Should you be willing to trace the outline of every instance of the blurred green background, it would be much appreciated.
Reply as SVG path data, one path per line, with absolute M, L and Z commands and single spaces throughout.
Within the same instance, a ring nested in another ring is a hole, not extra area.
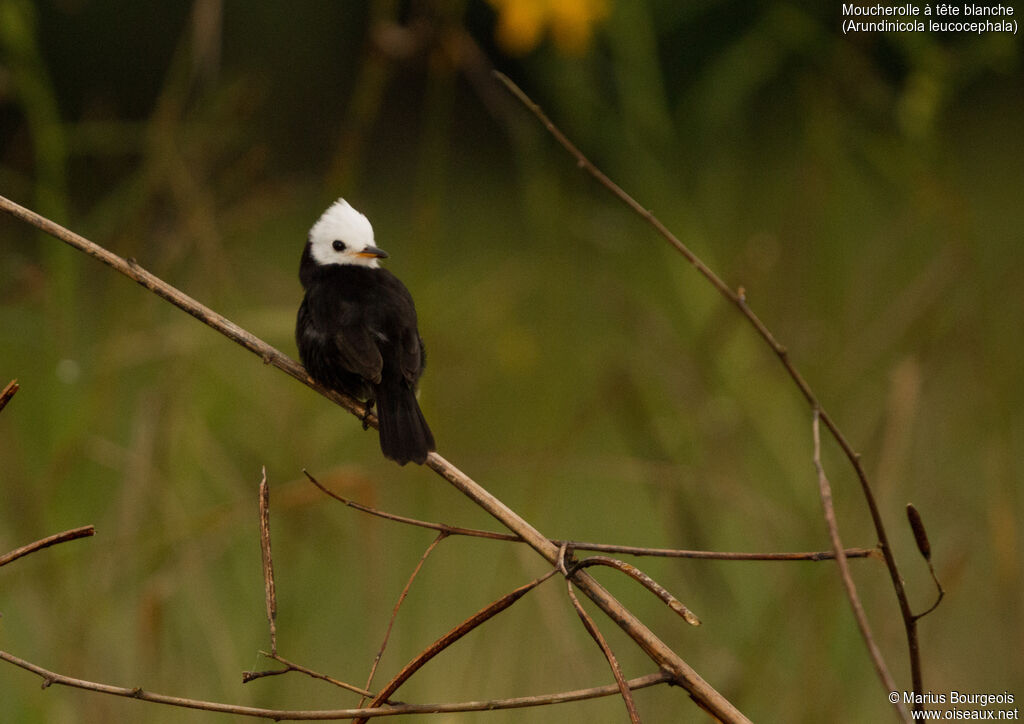
M 587 177 L 489 76 L 495 66 L 519 81 L 581 148 L 747 298 L 781 342 L 865 461 L 916 610 L 930 606 L 935 592 L 904 520 L 904 504 L 913 500 L 926 520 L 947 600 L 919 625 L 927 689 L 1024 696 L 1022 548 L 1024 200 L 1024 77 L 1019 36 L 840 33 L 840 2 L 550 0 L 277 3 L 0 0 L 0 191 L 147 268 L 292 356 L 301 247 L 310 224 L 339 195 L 369 216 L 390 268 L 413 290 L 430 358 L 420 400 L 443 453 L 549 536 L 641 545 L 751 551 L 827 549 L 813 471 L 810 412 L 770 351 L 684 260 Z M 362 686 L 398 595 L 432 533 L 362 516 L 326 498 L 301 477 L 305 467 L 338 492 L 392 512 L 473 527 L 495 524 L 431 472 L 383 460 L 374 435 L 330 403 L 96 261 L 7 217 L 0 218 L 0 386 L 17 377 L 22 389 L 0 416 L 0 553 L 66 528 L 93 523 L 98 535 L 31 555 L 0 570 L 0 648 L 67 675 L 183 696 L 278 708 L 354 707 L 358 697 L 294 674 L 241 685 L 242 670 L 270 668 L 257 534 L 257 484 L 264 464 L 270 480 L 281 655 Z M 711 683 L 755 721 L 892 721 L 832 564 L 641 560 L 638 564 L 687 603 L 705 622 L 695 630 L 613 571 L 596 575 Z M 399 694 L 408 702 L 460 701 L 550 692 L 611 682 L 607 666 L 554 580 L 426 666 Z M 404 605 L 376 680 L 379 686 L 434 638 L 485 604 L 545 570 L 537 555 L 510 544 L 450 538 L 431 555 Z M 0 667 L 2 719 L 13 722 L 222 721 L 231 718 L 59 688 L 6 664 Z M 878 560 L 852 562 L 869 617 L 896 680 L 910 688 L 903 630 L 887 573 Z M 555 708 L 433 717 L 432 722 L 623 722 L 625 709 L 616 697 Z M 846 545 L 873 546 L 875 536 L 851 470 L 829 441 L 824 450 Z M 635 695 L 645 722 L 705 720 L 681 690 L 657 687 Z M 629 677 L 651 672 L 653 664 L 609 623 L 599 618 Z

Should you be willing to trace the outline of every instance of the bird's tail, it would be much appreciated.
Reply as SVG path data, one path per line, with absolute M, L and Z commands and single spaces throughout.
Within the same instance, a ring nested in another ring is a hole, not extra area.
M 430 429 L 420 409 L 413 390 L 402 385 L 397 389 L 388 389 L 389 385 L 380 385 L 375 389 L 379 424 L 379 434 L 381 450 L 384 456 L 403 466 L 410 461 L 420 464 L 424 463 L 429 452 L 435 450 L 435 442 Z

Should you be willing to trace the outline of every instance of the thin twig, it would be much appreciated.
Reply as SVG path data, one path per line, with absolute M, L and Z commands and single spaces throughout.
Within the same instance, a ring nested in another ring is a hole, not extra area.
M 606 659 L 612 671 L 632 724 L 640 724 L 640 720 L 631 691 L 622 673 L 621 668 L 613 651 L 590 616 L 586 612 L 573 591 L 573 585 L 570 580 L 566 580 L 567 592 L 575 610 L 590 635 L 598 645 Z
M 575 159 L 578 167 L 588 173 L 612 194 L 647 222 L 674 248 L 724 297 L 733 304 L 775 354 L 802 395 L 839 445 L 856 473 L 878 537 L 878 545 L 887 567 L 903 620 L 907 641 L 913 691 L 923 691 L 916 620 L 911 610 L 904 583 L 893 553 L 880 511 L 859 455 L 824 409 L 809 385 L 791 361 L 786 348 L 776 340 L 773 334 L 747 304 L 746 291 L 741 287 L 735 292 L 705 264 L 657 218 L 602 172 L 554 125 L 541 108 L 504 74 L 494 70 L 494 75 L 541 123 L 548 131 Z
M 352 500 L 331 490 L 321 483 L 304 468 L 303 474 L 318 488 L 328 496 L 355 510 L 374 516 L 393 521 L 442 532 L 448 535 L 460 535 L 507 541 L 522 541 L 517 535 L 456 527 L 444 524 L 424 521 L 386 512 Z
M 470 702 L 406 705 L 370 709 L 306 710 L 283 710 L 242 706 L 169 696 L 134 688 L 117 687 L 61 675 L 0 650 L 0 659 L 40 676 L 43 680 L 43 686 L 59 685 L 171 706 L 275 720 L 334 720 L 420 714 L 484 711 L 545 706 L 608 696 L 619 693 L 618 685 L 608 685 L 553 694 Z M 666 671 L 631 679 L 627 682 L 632 689 L 644 688 L 672 681 L 672 675 Z
M 872 633 L 850 572 L 846 558 L 842 554 L 842 545 L 836 520 L 830 484 L 821 461 L 821 450 L 819 416 L 816 409 L 813 415 L 812 429 L 814 446 L 813 451 L 813 461 L 817 474 L 821 503 L 833 550 L 837 552 L 836 561 L 842 582 L 858 626 L 876 670 L 886 689 L 890 692 L 895 692 L 897 687 L 886 665 Z M 903 720 L 909 723 L 911 719 L 904 705 L 898 698 L 894 705 Z
M 376 426 L 376 417 L 366 415 L 364 405 L 350 397 L 330 390 L 315 382 L 301 365 L 263 341 L 144 269 L 134 261 L 129 261 L 40 215 L 0 196 L 0 209 L 99 260 L 153 292 L 260 357 L 267 364 L 273 365 L 342 407 L 360 420 Z M 578 589 L 584 593 L 629 636 L 662 669 L 669 671 L 677 684 L 683 687 L 698 704 L 728 724 L 746 724 L 749 719 L 706 681 L 670 647 L 585 571 L 579 571 L 572 577 Z M 550 563 L 555 564 L 558 548 L 524 519 L 456 466 L 433 451 L 424 464 L 515 533 Z
M 285 668 L 279 669 L 263 670 L 257 671 L 247 670 L 242 672 L 242 683 L 246 684 L 258 679 L 282 675 L 299 670 L 289 666 L 285 666 Z M 267 657 L 272 657 L 270 653 L 266 652 Z
M 312 678 L 327 682 L 337 687 L 342 688 L 365 697 L 372 697 L 373 693 L 359 687 L 334 678 L 288 660 L 276 653 L 260 651 L 260 654 L 282 664 L 286 668 L 263 671 L 249 671 L 243 672 L 242 683 L 248 683 L 256 679 L 286 674 L 292 672 L 302 673 Z M 401 702 L 388 701 L 389 704 L 396 704 Z
M 604 552 L 628 555 L 707 560 L 738 561 L 806 561 L 815 562 L 835 559 L 834 551 L 795 552 L 732 552 L 674 549 L 650 548 L 580 541 L 565 541 L 573 550 Z M 844 553 L 847 558 L 872 558 L 878 555 L 877 548 L 865 548 L 857 547 L 844 549 Z M 554 538 L 555 545 L 562 542 Z
M 611 567 L 631 577 L 653 593 L 688 623 L 693 626 L 701 626 L 699 618 L 694 614 L 680 601 L 656 581 L 648 575 L 634 566 L 617 559 L 603 556 L 591 556 L 576 563 L 574 568 L 578 569 L 596 565 L 601 565 Z
M 834 551 L 794 552 L 729 552 L 641 547 L 571 540 L 549 539 L 552 544 L 558 546 L 565 544 L 571 550 L 592 551 L 641 556 L 736 561 L 821 561 L 835 559 Z M 457 535 L 512 542 L 525 542 L 517 535 L 453 526 L 441 523 L 425 521 L 383 511 L 350 499 L 328 488 L 304 469 L 303 473 L 313 484 L 328 496 L 355 510 L 391 521 L 443 532 L 449 535 Z M 843 550 L 847 558 L 866 558 L 879 556 L 877 548 L 848 548 Z
M 559 550 L 558 568 L 566 578 L 567 594 L 577 614 L 591 638 L 598 644 L 611 669 L 632 724 L 640 724 L 640 718 L 633 699 L 631 690 L 625 680 L 616 656 L 594 621 L 585 610 L 574 593 L 569 569 L 566 564 L 567 546 L 563 544 Z M 574 564 L 573 571 L 580 566 Z
M 448 533 L 441 531 L 425 550 L 411 574 L 398 599 L 395 604 L 382 642 L 379 649 L 374 658 L 365 688 L 369 690 L 371 686 L 380 661 L 387 647 L 394 624 L 400 608 L 406 597 L 415 579 L 428 557 L 441 541 L 448 537 Z M 363 698 L 373 698 L 373 693 L 366 693 Z M 363 705 L 364 701 L 360 699 L 359 706 Z
M 0 556 L 0 567 L 5 565 L 17 559 L 49 546 L 73 540 L 94 535 L 96 530 L 92 524 L 55 534 L 16 549 Z
M 946 593 L 935 571 L 931 558 L 931 545 L 921 515 L 913 504 L 908 504 L 906 508 L 907 516 L 919 550 L 927 565 L 931 576 L 937 590 L 937 597 L 933 604 L 927 609 L 920 613 L 914 615 L 915 622 L 933 612 L 941 603 Z
M 434 657 L 476 628 L 508 608 L 531 590 L 550 578 L 557 570 L 552 570 L 544 575 L 520 587 L 491 603 L 452 629 L 433 643 L 402 668 L 374 698 L 370 704 L 370 708 L 379 707 L 408 679 Z
M 271 649 L 271 654 L 275 656 L 277 651 L 276 628 L 276 622 L 277 604 L 271 545 L 269 515 L 269 486 L 267 480 L 266 469 L 263 465 L 262 472 L 262 477 L 259 487 L 259 523 L 263 573 L 265 585 L 265 596 L 266 610 L 269 626 Z
M 933 581 L 937 590 L 936 598 L 932 605 L 923 611 L 914 615 L 914 620 L 916 621 L 928 615 L 938 608 L 944 597 L 945 591 L 938 577 L 931 561 L 927 561 L 927 565 Z
M 16 379 L 8 383 L 0 394 L 0 410 L 3 410 L 20 388 L 20 386 Z

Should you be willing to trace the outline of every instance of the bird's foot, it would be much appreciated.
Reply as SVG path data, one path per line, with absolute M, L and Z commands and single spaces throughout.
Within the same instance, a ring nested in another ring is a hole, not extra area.
M 365 402 L 364 411 L 361 420 L 362 426 L 364 431 L 369 428 L 369 424 L 368 419 L 371 413 L 375 403 L 375 399 L 369 399 Z

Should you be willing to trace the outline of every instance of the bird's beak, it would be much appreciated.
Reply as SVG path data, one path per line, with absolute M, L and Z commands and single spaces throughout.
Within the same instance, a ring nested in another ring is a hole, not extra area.
M 383 250 L 373 246 L 368 246 L 356 254 L 357 256 L 369 258 L 386 258 L 390 255 Z

